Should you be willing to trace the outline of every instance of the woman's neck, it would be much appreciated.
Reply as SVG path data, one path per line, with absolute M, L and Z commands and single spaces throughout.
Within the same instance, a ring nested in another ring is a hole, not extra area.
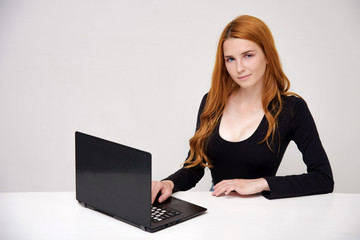
M 258 88 L 259 89 L 245 89 L 240 87 L 236 90 L 235 90 L 233 94 L 231 94 L 231 98 L 233 102 L 234 101 L 242 105 L 244 105 L 258 107 L 262 109 L 262 89 Z

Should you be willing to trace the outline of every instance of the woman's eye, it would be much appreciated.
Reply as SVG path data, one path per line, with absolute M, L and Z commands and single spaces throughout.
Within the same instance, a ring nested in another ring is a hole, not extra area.
M 245 58 L 249 58 L 253 57 L 253 54 L 248 54 L 244 55 Z
M 235 60 L 234 58 L 228 58 L 227 57 L 226 62 L 231 62 Z

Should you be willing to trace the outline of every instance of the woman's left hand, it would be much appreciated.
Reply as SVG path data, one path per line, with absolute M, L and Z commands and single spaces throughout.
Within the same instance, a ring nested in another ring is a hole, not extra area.
M 264 178 L 261 178 L 257 179 L 240 179 L 224 180 L 220 182 L 213 187 L 214 190 L 212 194 L 214 196 L 219 196 L 222 194 L 228 195 L 231 191 L 235 191 L 239 194 L 242 195 L 246 195 L 255 194 L 264 191 L 270 191 L 269 186 L 267 182 Z

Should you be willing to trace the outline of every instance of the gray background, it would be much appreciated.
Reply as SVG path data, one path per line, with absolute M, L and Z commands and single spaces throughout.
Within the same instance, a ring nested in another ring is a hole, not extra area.
M 0 191 L 73 191 L 75 186 L 74 169 L 74 132 L 78 130 L 149 151 L 153 154 L 153 179 L 160 179 L 177 170 L 185 159 L 188 149 L 188 140 L 194 132 L 197 112 L 202 97 L 209 89 L 218 38 L 225 25 L 238 15 L 249 14 L 258 17 L 267 23 L 273 33 L 284 69 L 292 84 L 291 90 L 298 93 L 307 100 L 333 168 L 336 183 L 335 192 L 360 192 L 360 164 L 358 151 L 359 125 L 359 112 L 360 26 L 360 1 L 343 0 L 335 1 L 290 1 L 286 0 L 258 1 L 206 1 L 186 0 L 180 1 L 158 0 L 147 1 L 91 0 L 1 0 L 0 8 Z M 296 146 L 291 143 L 277 175 L 300 173 L 306 170 Z M 206 190 L 210 187 L 210 173 L 206 170 L 206 175 L 195 189 Z

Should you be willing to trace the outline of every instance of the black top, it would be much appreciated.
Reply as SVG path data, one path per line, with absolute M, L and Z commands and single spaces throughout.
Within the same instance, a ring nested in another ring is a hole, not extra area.
M 268 122 L 264 116 L 256 131 L 246 140 L 238 142 L 230 142 L 223 139 L 219 134 L 219 123 L 215 128 L 209 139 L 206 152 L 214 168 L 210 168 L 214 185 L 225 179 L 253 179 L 263 177 L 267 180 L 271 191 L 266 191 L 262 192 L 263 196 L 269 199 L 326 193 L 332 192 L 334 183 L 331 168 L 326 154 L 320 140 L 315 123 L 305 101 L 300 98 L 293 96 L 283 96 L 283 109 L 279 116 L 278 125 L 278 134 L 276 134 L 272 146 L 272 150 L 267 146 L 266 142 L 259 144 L 260 141 L 264 139 L 268 128 Z M 291 139 L 296 143 L 303 156 L 303 160 L 307 167 L 307 174 L 284 176 L 275 176 L 286 149 Z M 182 168 L 165 179 L 175 182 L 173 192 L 180 191 L 184 191 L 194 187 L 204 174 L 204 168 L 200 166 L 188 169 Z M 197 127 L 199 127 L 200 119 L 200 115 L 204 108 L 207 96 L 206 94 L 201 103 L 197 120 Z

